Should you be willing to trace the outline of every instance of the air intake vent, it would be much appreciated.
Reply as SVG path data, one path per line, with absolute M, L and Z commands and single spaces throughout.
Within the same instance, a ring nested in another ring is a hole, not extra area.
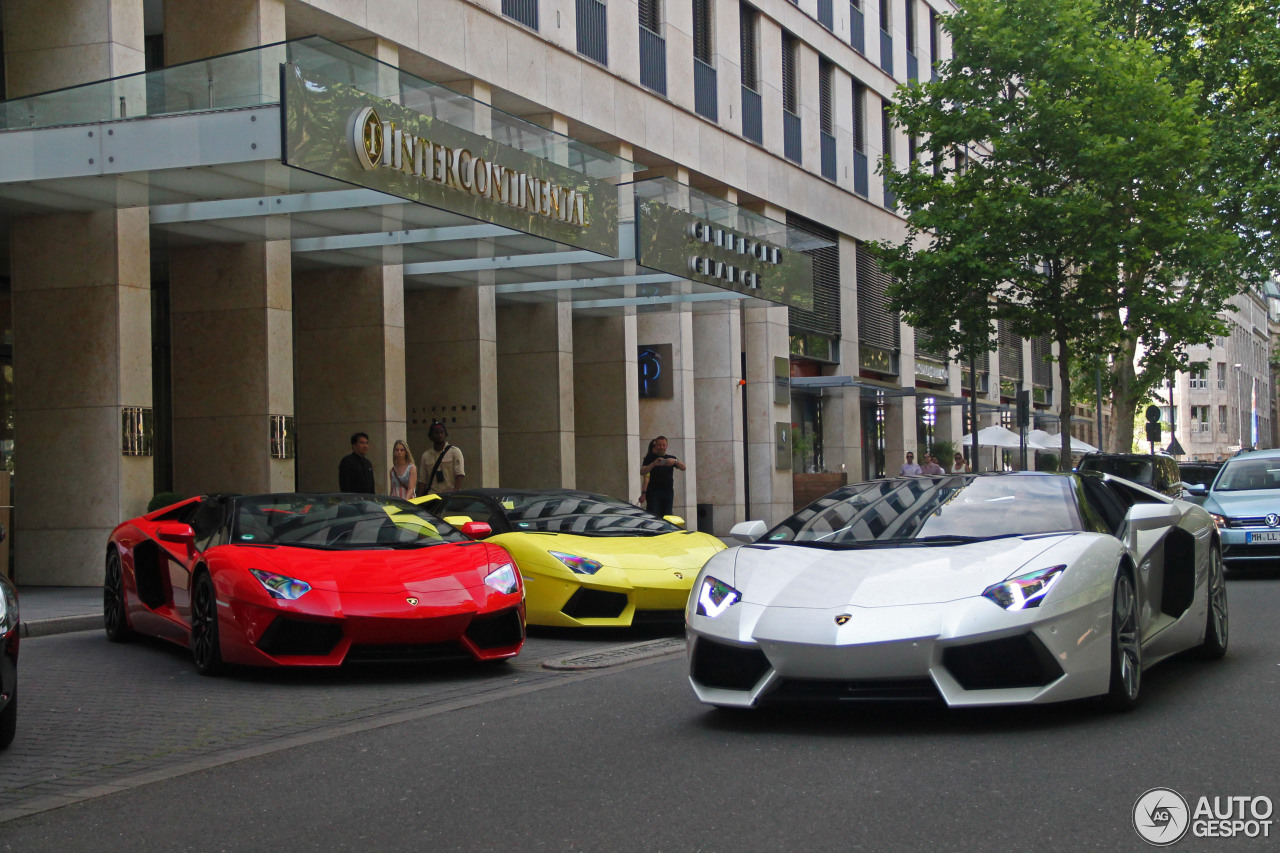
M 770 668 L 769 660 L 759 648 L 746 648 L 728 645 L 701 638 L 695 644 L 692 670 L 694 680 L 706 687 L 739 690 L 748 690 L 755 686 Z
M 1039 639 L 1029 633 L 1020 636 L 948 648 L 943 652 L 943 664 L 960 685 L 967 690 L 1036 687 L 1047 685 L 1063 675 L 1063 670 Z

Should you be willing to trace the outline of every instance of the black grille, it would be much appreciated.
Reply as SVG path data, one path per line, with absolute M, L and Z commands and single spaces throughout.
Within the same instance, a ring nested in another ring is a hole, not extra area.
M 1228 545 L 1223 548 L 1223 558 L 1227 559 L 1252 557 L 1253 558 L 1266 558 L 1275 557 L 1280 558 L 1280 545 L 1271 544 L 1269 545 Z
M 471 655 L 458 643 L 448 642 L 444 643 L 412 645 L 377 645 L 353 646 L 346 657 L 343 663 L 354 664 L 427 663 L 471 659 Z
M 527 26 L 536 31 L 539 25 L 537 0 L 502 0 L 501 10 L 502 14 Z
M 798 82 L 796 74 L 796 62 L 797 40 L 795 36 L 784 30 L 781 37 L 782 63 L 782 85 L 783 109 L 793 114 L 798 114 Z
M 1000 360 L 1000 373 L 1002 377 L 1012 378 L 1021 381 L 1023 364 L 1022 349 L 1022 342 L 1005 320 L 998 320 L 998 341 Z
M 1045 686 L 1063 675 L 1063 670 L 1035 635 L 1026 635 L 948 648 L 943 652 L 943 664 L 960 685 L 967 690 L 1011 688 Z
M 862 343 L 893 352 L 900 350 L 899 317 L 890 311 L 887 292 L 891 277 L 883 272 L 868 249 L 860 242 L 856 248 L 856 262 L 858 310 L 858 332 Z
M 330 654 L 342 637 L 342 629 L 338 624 L 303 621 L 282 616 L 278 616 L 264 632 L 257 645 L 265 653 L 273 656 L 302 655 L 324 656 Z
M 740 40 L 741 82 L 743 86 L 754 91 L 758 91 L 759 85 L 757 66 L 757 11 L 752 7 L 744 3 L 740 7 Z
M 1229 518 L 1227 521 L 1227 528 L 1246 528 L 1253 527 L 1269 529 L 1266 520 L 1266 516 L 1262 517 L 1247 517 Z
M 692 668 L 693 678 L 702 685 L 714 688 L 746 690 L 755 686 L 769 669 L 768 659 L 760 649 L 731 646 L 700 638 L 695 645 Z
M 673 626 L 684 624 L 684 609 L 678 610 L 635 610 L 632 621 L 632 625 Z
M 498 613 L 477 617 L 472 620 L 465 633 L 468 638 L 480 649 L 500 648 L 514 645 L 524 640 L 524 626 L 516 609 L 512 608 Z
M 577 52 L 604 65 L 608 65 L 607 34 L 607 8 L 601 0 L 576 0 L 577 34 Z
M 591 618 L 617 618 L 627 606 L 627 596 L 624 594 L 586 588 L 580 588 L 570 598 L 561 611 L 570 617 L 576 619 Z
M 788 227 L 829 242 L 831 245 L 804 251 L 812 259 L 813 273 L 813 307 L 812 311 L 793 307 L 789 310 L 789 321 L 793 333 L 808 333 L 836 337 L 841 335 L 840 264 L 837 232 L 818 223 L 788 212 L 786 221 Z
M 861 81 L 854 80 L 853 85 L 853 142 L 855 151 L 865 153 L 866 149 L 865 100 L 867 88 Z
M 1055 369 L 1055 363 L 1052 359 L 1052 342 L 1047 334 L 1032 339 L 1032 378 L 1035 386 L 1051 387 L 1053 383 L 1053 373 Z
M 936 702 L 942 699 L 931 679 L 918 679 L 819 680 L 799 679 L 786 679 L 767 696 L 770 701 L 925 701 Z
M 708 64 L 713 63 L 712 48 L 711 0 L 693 0 L 693 24 L 694 58 Z

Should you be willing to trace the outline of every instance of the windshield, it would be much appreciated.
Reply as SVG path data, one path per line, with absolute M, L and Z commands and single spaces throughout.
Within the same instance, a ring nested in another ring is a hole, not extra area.
M 1265 459 L 1234 459 L 1227 463 L 1215 484 L 1215 491 L 1246 491 L 1280 489 L 1280 458 L 1269 458 Z
M 1086 458 L 1080 466 L 1080 470 L 1093 471 L 1109 474 L 1149 487 L 1153 481 L 1153 470 L 1152 463 L 1148 460 L 1124 458 L 1108 458 L 1092 459 Z
M 925 544 L 951 544 L 1020 535 L 1083 530 L 1069 477 L 1053 475 L 1033 476 L 987 476 L 963 475 L 933 480 L 914 478 L 871 482 L 847 487 L 799 512 L 768 533 L 766 540 L 854 547 L 898 543 Z
M 448 542 L 466 542 L 471 540 L 421 507 L 400 499 L 374 496 L 278 494 L 238 498 L 231 542 L 238 544 L 289 546 L 327 549 L 416 548 Z
M 633 505 L 609 497 L 580 493 L 544 493 L 540 494 L 515 494 L 502 497 L 501 503 L 514 530 L 518 532 L 551 532 L 590 536 L 648 536 L 679 532 L 680 528 Z

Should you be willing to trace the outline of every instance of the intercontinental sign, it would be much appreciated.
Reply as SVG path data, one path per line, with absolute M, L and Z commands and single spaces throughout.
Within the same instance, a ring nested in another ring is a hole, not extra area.
M 294 64 L 283 67 L 284 161 L 287 165 L 585 249 L 612 256 L 617 253 L 617 188 L 581 173 L 367 93 L 352 86 L 313 77 Z

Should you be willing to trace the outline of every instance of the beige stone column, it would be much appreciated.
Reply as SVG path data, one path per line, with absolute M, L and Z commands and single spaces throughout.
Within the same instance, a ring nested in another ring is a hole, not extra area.
M 285 0 L 176 0 L 164 0 L 165 26 L 165 61 L 170 65 L 278 42 L 285 38 Z
M 743 438 L 742 331 L 742 309 L 737 300 L 717 303 L 692 313 L 694 392 L 698 467 L 689 471 L 696 474 L 697 502 L 712 505 L 711 525 L 703 530 L 721 536 L 727 535 L 732 524 L 745 519 L 745 450 Z
M 498 487 L 498 413 L 496 312 L 493 285 L 475 287 L 451 288 L 407 287 L 405 294 L 405 376 L 408 413 L 408 442 L 418 456 L 429 446 L 428 429 L 435 418 L 446 423 L 451 441 L 463 451 L 467 476 L 464 484 L 469 487 Z
M 2 7 L 5 51 L 7 97 L 12 98 L 145 71 L 143 0 L 5 0 Z
M 291 258 L 288 240 L 261 243 L 223 244 L 177 249 L 170 252 L 170 283 L 172 331 L 174 487 L 182 493 L 293 491 L 295 460 L 270 457 L 270 415 L 294 415 Z
M 572 310 L 570 303 L 544 302 L 535 304 L 502 305 L 497 308 L 498 401 L 502 419 L 499 480 L 504 487 L 527 488 L 576 487 L 574 424 L 575 420 Z
M 406 438 L 404 291 L 401 265 L 304 273 L 294 277 L 295 333 L 294 344 L 298 449 L 298 490 L 303 491 L 334 491 L 338 489 L 337 461 L 350 452 L 350 434 L 365 431 L 371 438 L 370 460 L 374 467 L 375 488 L 380 492 L 389 492 L 388 474 L 394 440 Z M 410 450 L 419 458 L 425 447 L 409 443 Z
M 41 216 L 12 220 L 11 230 L 14 367 L 15 468 L 20 488 L 16 510 L 15 571 L 21 583 L 31 585 L 100 585 L 107 534 L 118 522 L 143 512 L 153 493 L 153 457 L 122 455 L 122 408 L 152 406 L 149 221 L 146 208 L 119 211 Z
M 904 395 L 888 399 L 886 409 L 886 476 L 897 476 L 905 460 L 905 454 L 911 451 L 914 455 L 916 464 L 921 464 L 920 454 L 924 449 L 918 448 L 917 419 L 917 397 Z M 899 384 L 905 389 L 915 387 L 915 337 L 913 328 L 904 322 L 900 323 Z
M 637 324 L 634 310 L 625 314 L 606 317 L 574 316 L 572 331 L 576 486 L 580 489 L 613 496 L 633 503 L 639 494 L 641 454 L 637 361 Z
M 790 399 L 784 405 L 775 401 L 775 358 L 789 359 L 789 313 L 786 307 L 773 306 L 761 308 L 743 308 L 742 313 L 742 344 L 746 355 L 747 435 L 747 518 L 764 520 L 772 526 L 793 512 L 792 466 L 779 467 L 777 463 L 776 430 L 778 424 L 785 425 L 789 441 L 791 420 Z
M 833 390 L 825 399 L 825 422 L 824 453 L 828 470 L 843 472 L 850 483 L 866 479 L 869 475 L 864 472 L 862 426 L 861 387 L 854 386 Z M 839 343 L 839 363 L 836 373 L 856 379 L 859 375 L 860 355 L 859 351 L 856 240 L 841 233 L 838 242 L 840 256 L 840 304 L 842 333 Z

